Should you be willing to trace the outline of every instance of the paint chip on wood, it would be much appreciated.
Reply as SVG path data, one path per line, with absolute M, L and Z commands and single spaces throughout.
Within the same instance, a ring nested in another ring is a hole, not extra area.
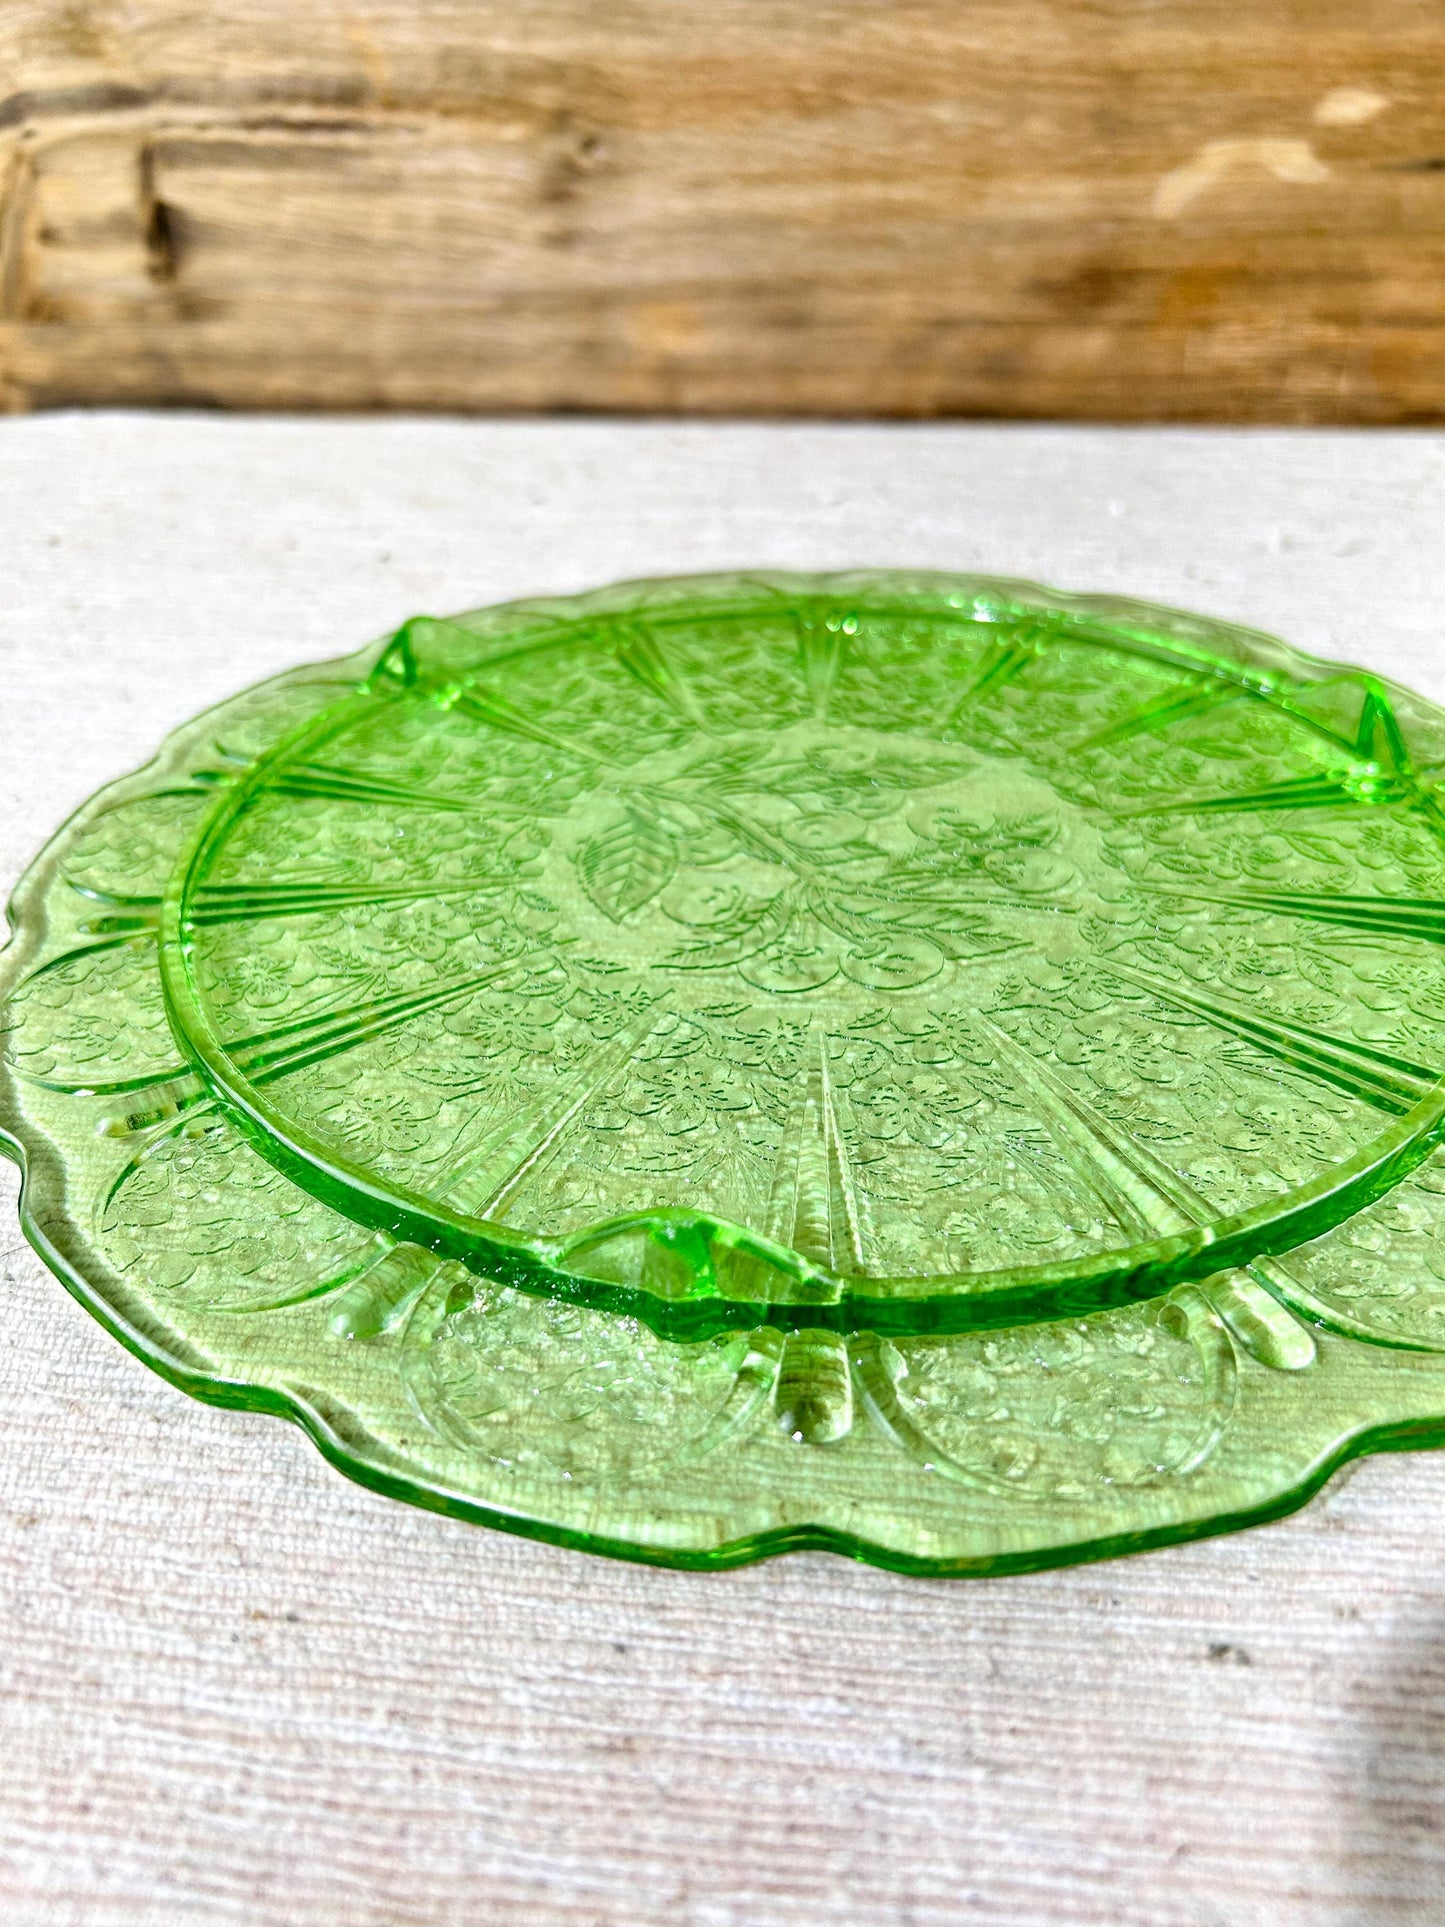
M 1315 123 L 1326 126 L 1350 126 L 1361 125 L 1374 119 L 1390 104 L 1387 97 L 1368 87 L 1344 86 L 1327 92 L 1316 105 L 1313 116 Z
M 1297 138 L 1257 137 L 1206 142 L 1189 161 L 1165 174 L 1158 183 L 1152 201 L 1152 212 L 1161 219 L 1177 219 L 1200 197 L 1230 177 L 1263 173 L 1288 184 L 1303 185 L 1317 184 L 1329 178 L 1330 171 L 1305 140 Z

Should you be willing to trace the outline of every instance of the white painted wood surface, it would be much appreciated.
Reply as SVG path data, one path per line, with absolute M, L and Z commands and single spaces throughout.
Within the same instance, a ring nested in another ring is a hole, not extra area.
M 1109 1565 L 1003 1581 L 925 1584 L 810 1555 L 717 1577 L 658 1573 L 566 1553 L 422 1515 L 349 1486 L 279 1422 L 193 1405 L 120 1351 L 19 1245 L 6 1166 L 0 1197 L 0 1921 L 11 1927 L 104 1923 L 537 1923 L 541 1927 L 930 1927 L 977 1920 L 998 1927 L 1377 1927 L 1445 1921 L 1445 1455 L 1373 1461 L 1282 1525 Z M 1381 668 L 1445 698 L 1445 436 L 268 420 L 42 416 L 0 425 L 0 882 L 8 885 L 59 817 L 205 703 L 284 665 L 351 647 L 410 613 L 643 573 L 749 564 L 976 566 L 1193 604 Z

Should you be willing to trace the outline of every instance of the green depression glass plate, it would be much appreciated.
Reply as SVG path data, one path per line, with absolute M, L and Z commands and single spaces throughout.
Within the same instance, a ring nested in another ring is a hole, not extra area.
M 1392 685 L 1206 618 L 986 578 L 881 573 L 668 580 L 409 623 L 379 649 L 263 684 L 179 732 L 150 767 L 99 795 L 57 836 L 18 890 L 5 959 L 0 1124 L 25 1167 L 25 1229 L 62 1278 L 140 1355 L 197 1395 L 297 1416 L 343 1469 L 398 1496 L 556 1540 L 668 1563 L 720 1566 L 795 1546 L 827 1546 L 910 1571 L 981 1572 L 1086 1557 L 1264 1518 L 1297 1504 L 1347 1455 L 1445 1434 L 1445 969 L 1445 713 Z

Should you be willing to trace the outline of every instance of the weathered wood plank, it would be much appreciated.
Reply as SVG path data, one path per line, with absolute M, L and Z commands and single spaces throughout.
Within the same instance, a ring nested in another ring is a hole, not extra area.
M 355 7 L 242 0 L 219 12 L 165 0 L 41 0 L 0 18 L 0 393 L 11 408 L 80 401 L 323 407 L 561 408 L 1382 422 L 1440 418 L 1445 407 L 1445 15 L 1433 0 L 1166 0 L 906 0 L 793 7 L 782 0 L 544 0 L 373 0 Z

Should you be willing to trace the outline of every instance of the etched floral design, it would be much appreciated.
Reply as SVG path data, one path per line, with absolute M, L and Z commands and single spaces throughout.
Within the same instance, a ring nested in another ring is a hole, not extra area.
M 86 1205 L 47 1208 L 124 1326 L 179 1374 L 306 1401 L 339 1456 L 439 1501 L 671 1558 L 826 1528 L 874 1556 L 949 1564 L 1179 1530 L 1276 1504 L 1337 1446 L 1341 1413 L 1418 1418 L 1445 1342 L 1445 1188 L 1434 1153 L 1445 1020 L 1442 718 L 1377 684 L 1197 632 L 935 588 L 910 610 L 896 587 L 740 592 L 715 606 L 536 617 L 538 645 L 466 657 L 471 641 L 411 626 L 365 674 L 261 704 L 68 832 L 37 937 L 4 1005 L 5 1126 Z M 174 879 L 207 818 L 214 828 L 174 921 Z M 1301 1444 L 1273 1457 L 1263 1413 L 1289 1411 Z M 290 728 L 292 745 L 253 781 L 250 756 Z M 359 720 L 340 730 L 328 709 L 343 689 Z M 295 1138 L 281 1170 L 269 1130 Z

